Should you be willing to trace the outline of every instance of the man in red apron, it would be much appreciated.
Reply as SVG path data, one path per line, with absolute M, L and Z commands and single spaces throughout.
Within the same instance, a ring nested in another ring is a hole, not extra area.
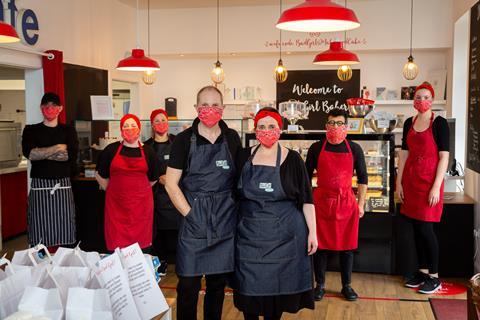
M 342 282 L 342 294 L 348 301 L 355 301 L 358 297 L 350 285 L 353 265 L 353 252 L 358 246 L 358 236 L 359 220 L 363 215 L 368 178 L 363 151 L 359 145 L 346 139 L 348 114 L 344 111 L 339 109 L 334 109 L 329 113 L 326 128 L 326 139 L 315 143 L 310 147 L 307 157 L 306 164 L 308 172 L 311 178 L 315 168 L 317 172 L 317 186 L 313 192 L 316 214 L 318 245 L 318 250 L 314 258 L 315 275 L 317 284 L 315 291 L 315 297 L 317 301 L 322 299 L 325 293 L 325 277 L 328 255 L 331 251 L 339 252 Z M 355 170 L 358 181 L 358 204 L 352 188 L 352 178 Z

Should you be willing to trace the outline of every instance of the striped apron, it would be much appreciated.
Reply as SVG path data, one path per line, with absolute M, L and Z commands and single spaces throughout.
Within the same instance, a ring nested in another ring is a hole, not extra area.
M 76 243 L 75 211 L 75 207 L 70 178 L 46 179 L 36 178 L 32 178 L 28 202 L 27 216 L 28 228 L 28 241 L 30 246 L 34 246 L 41 243 L 48 247 L 67 244 Z

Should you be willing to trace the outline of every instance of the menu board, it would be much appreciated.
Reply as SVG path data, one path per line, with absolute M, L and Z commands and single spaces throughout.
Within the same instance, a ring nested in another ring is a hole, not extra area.
M 468 109 L 468 120 L 467 143 L 467 167 L 479 173 L 480 173 L 480 2 L 477 2 L 477 4 L 471 8 L 470 43 L 469 66 L 469 86 Z
M 360 96 L 360 70 L 353 70 L 353 77 L 348 81 L 344 82 L 338 79 L 337 70 L 289 70 L 287 80 L 283 83 L 277 83 L 277 92 L 276 99 L 278 108 L 278 103 L 290 100 L 296 100 L 307 103 L 309 110 L 309 114 L 308 119 L 299 121 L 298 124 L 302 126 L 305 130 L 319 130 L 324 129 L 328 113 L 335 108 L 348 110 L 346 99 Z

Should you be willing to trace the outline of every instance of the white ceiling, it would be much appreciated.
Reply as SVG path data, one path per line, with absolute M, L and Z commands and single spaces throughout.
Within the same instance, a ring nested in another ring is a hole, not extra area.
M 150 9 L 167 9 L 190 8 L 215 7 L 217 2 L 216 0 L 150 0 Z M 280 0 L 220 0 L 220 6 L 224 7 L 233 6 L 255 6 L 278 5 Z M 300 4 L 303 0 L 282 0 L 283 5 L 291 5 Z M 116 0 L 134 7 L 136 6 L 136 0 Z M 138 0 L 141 8 L 147 8 L 147 0 Z M 370 1 L 374 1 L 372 0 L 349 0 L 349 2 Z M 344 0 L 338 0 L 334 2 L 341 4 L 345 3 Z

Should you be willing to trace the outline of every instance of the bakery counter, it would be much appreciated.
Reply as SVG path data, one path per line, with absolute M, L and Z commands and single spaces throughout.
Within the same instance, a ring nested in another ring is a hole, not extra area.
M 474 200 L 468 196 L 462 193 L 445 193 L 444 198 L 444 207 L 441 221 L 435 225 L 435 230 L 438 239 L 440 252 L 439 265 L 439 273 L 441 277 L 454 277 L 469 278 L 473 275 L 474 269 L 474 257 L 475 253 L 474 246 Z M 394 221 L 394 234 L 396 269 L 396 273 L 407 275 L 417 269 L 417 263 L 415 247 L 413 240 L 413 231 L 410 225 L 400 213 L 400 204 L 397 197 L 395 200 L 396 208 L 396 215 Z
M 2 247 L 2 241 L 9 239 L 27 232 L 27 200 L 28 188 L 27 165 L 25 163 L 15 167 L 4 168 L 0 168 L 0 251 Z

